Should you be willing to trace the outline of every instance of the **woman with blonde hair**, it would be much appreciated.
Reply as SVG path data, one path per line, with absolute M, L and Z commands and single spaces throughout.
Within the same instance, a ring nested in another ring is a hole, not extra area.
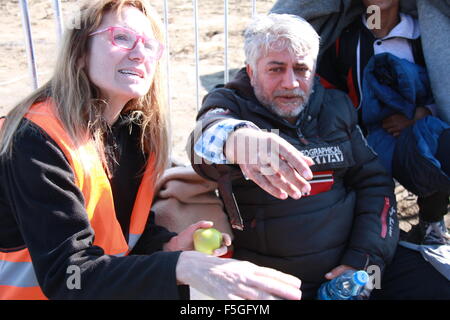
M 172 299 L 187 298 L 184 285 L 191 285 L 212 297 L 244 299 L 300 298 L 300 282 L 297 278 L 245 262 L 215 257 L 225 253 L 231 241 L 229 235 L 224 234 L 224 244 L 210 256 L 193 251 L 192 236 L 195 229 L 211 227 L 211 222 L 199 221 L 177 235 L 155 224 L 150 210 L 155 182 L 167 165 L 168 153 L 167 125 L 160 59 L 163 52 L 163 36 L 159 18 L 147 0 L 96 0 L 87 2 L 81 9 L 81 28 L 67 30 L 52 79 L 17 105 L 0 123 L 0 299 Z

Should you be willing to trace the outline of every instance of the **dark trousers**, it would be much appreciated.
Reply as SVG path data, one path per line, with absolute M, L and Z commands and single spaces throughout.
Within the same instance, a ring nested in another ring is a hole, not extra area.
M 431 222 L 439 222 L 448 211 L 449 200 L 450 192 L 437 192 L 427 197 L 419 197 L 417 201 L 419 208 L 419 214 L 420 220 Z M 435 156 L 438 161 L 440 162 L 442 171 L 444 171 L 446 175 L 450 177 L 450 129 L 443 131 L 440 137 L 437 152 Z
M 399 246 L 393 260 L 386 268 L 381 282 L 381 289 L 373 289 L 370 300 L 450 300 L 450 282 L 429 263 L 425 260 L 419 252 Z
M 418 197 L 417 202 L 419 209 L 419 217 L 421 221 L 434 222 L 441 221 L 448 211 L 449 197 L 449 193 L 443 192 L 438 192 L 426 197 Z
M 409 300 L 414 299 L 441 300 L 450 300 L 450 282 L 429 263 L 425 260 L 419 252 L 399 246 L 393 260 L 386 268 L 381 283 L 381 290 L 373 289 L 371 296 L 371 300 Z M 436 222 L 441 220 L 448 210 L 449 198 L 449 193 L 445 192 L 438 192 L 426 197 L 419 197 L 418 200 L 420 219 L 429 222 Z M 441 168 L 450 178 L 450 130 L 446 130 L 440 137 L 436 158 L 441 164 Z

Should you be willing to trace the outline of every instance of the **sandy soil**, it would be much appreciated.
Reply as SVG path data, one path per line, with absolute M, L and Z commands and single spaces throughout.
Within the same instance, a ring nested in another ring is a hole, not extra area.
M 169 71 L 170 93 L 170 109 L 172 128 L 173 157 L 184 163 L 188 162 L 184 149 L 186 138 L 193 128 L 198 102 L 196 92 L 195 57 L 195 35 L 193 13 L 193 0 L 169 0 L 168 22 L 170 58 Z M 17 102 L 31 92 L 32 84 L 28 67 L 24 33 L 22 27 L 20 8 L 18 0 L 1 0 L 0 5 L 0 77 L 0 115 L 4 115 Z M 198 0 L 199 52 L 200 65 L 199 70 L 200 81 L 199 92 L 199 100 L 214 86 L 223 82 L 224 58 L 224 2 L 220 0 Z M 39 84 L 43 84 L 51 76 L 57 50 L 56 26 L 53 15 L 52 0 L 28 0 L 38 73 Z M 242 47 L 242 33 L 252 14 L 251 1 L 229 0 L 228 67 L 233 71 L 243 66 L 244 59 Z M 396 190 L 401 216 L 401 228 L 407 231 L 417 222 L 417 213 L 416 198 L 399 186 Z M 73 0 L 62 0 L 62 6 L 64 21 L 68 21 L 80 2 Z M 275 2 L 272 0 L 257 0 L 257 13 L 266 13 Z M 163 18 L 163 1 L 154 1 L 156 7 Z M 450 216 L 448 220 L 450 226 Z

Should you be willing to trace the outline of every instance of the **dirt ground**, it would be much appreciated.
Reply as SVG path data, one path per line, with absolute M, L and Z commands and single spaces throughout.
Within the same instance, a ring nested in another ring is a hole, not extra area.
M 184 149 L 186 138 L 193 128 L 197 107 L 205 93 L 217 84 L 223 83 L 224 57 L 224 1 L 216 0 L 198 0 L 199 54 L 200 63 L 199 70 L 199 101 L 196 94 L 194 7 L 192 0 L 169 0 L 168 16 L 169 50 L 170 115 L 171 113 L 173 157 L 184 164 L 188 162 Z M 18 0 L 1 0 L 0 5 L 0 68 L 0 115 L 4 115 L 17 102 L 31 92 L 32 84 L 28 67 L 24 33 L 22 27 L 20 6 Z M 38 75 L 39 85 L 45 83 L 51 76 L 58 46 L 57 42 L 56 29 L 51 0 L 28 0 Z M 228 67 L 232 72 L 243 66 L 242 33 L 252 14 L 251 1 L 230 0 L 228 6 L 229 15 L 228 22 L 229 29 L 228 38 Z M 415 198 L 401 187 L 397 187 L 396 192 L 399 201 L 400 227 L 407 232 L 417 221 L 417 209 Z M 62 0 L 63 19 L 67 23 L 81 2 L 74 0 Z M 265 14 L 275 2 L 269 0 L 257 0 L 256 12 Z M 163 1 L 154 1 L 156 7 L 163 18 Z

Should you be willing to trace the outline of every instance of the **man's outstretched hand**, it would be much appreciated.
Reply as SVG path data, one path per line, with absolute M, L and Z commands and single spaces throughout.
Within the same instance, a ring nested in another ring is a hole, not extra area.
M 276 134 L 257 130 L 250 128 L 241 128 L 232 133 L 228 138 L 225 147 L 225 154 L 228 161 L 239 165 L 245 177 L 253 181 L 264 190 L 273 196 L 280 199 L 285 199 L 289 196 L 295 199 L 299 199 L 302 195 L 307 194 L 311 191 L 311 187 L 307 180 L 311 180 L 313 176 L 309 167 L 314 164 L 312 159 L 305 156 L 293 146 L 285 140 Z

